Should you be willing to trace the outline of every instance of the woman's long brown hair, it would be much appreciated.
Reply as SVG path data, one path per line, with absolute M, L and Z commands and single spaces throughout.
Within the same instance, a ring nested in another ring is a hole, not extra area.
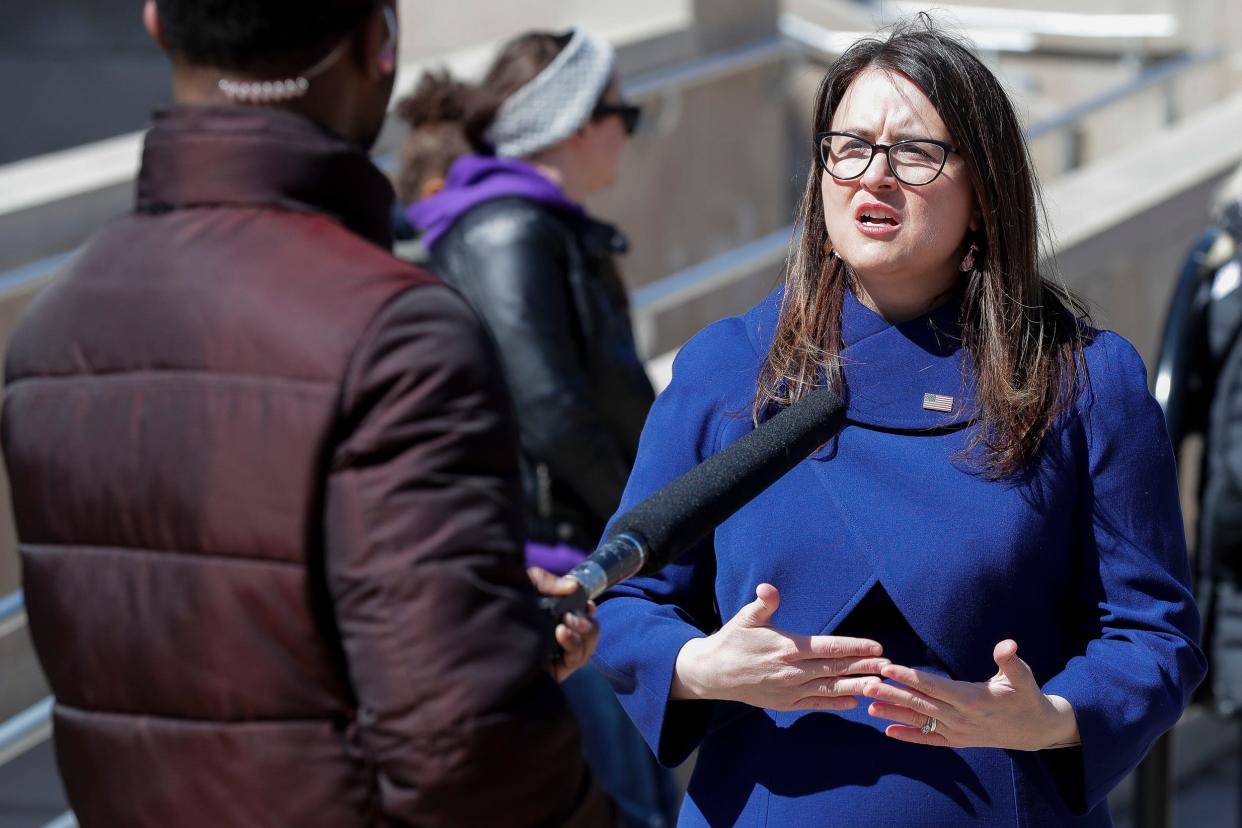
M 878 69 L 905 75 L 927 95 L 947 126 L 969 172 L 984 229 L 972 238 L 979 248 L 974 270 L 965 274 L 961 310 L 962 336 L 974 385 L 976 429 L 968 450 L 988 478 L 1012 477 L 1029 463 L 1055 420 L 1069 408 L 1078 392 L 1085 308 L 1065 288 L 1044 277 L 1040 262 L 1040 220 L 1044 209 L 1018 117 L 998 80 L 964 43 L 940 31 L 923 15 L 893 29 L 886 39 L 862 39 L 835 61 L 818 87 L 812 133 L 829 130 L 835 110 L 851 83 L 865 70 Z M 773 341 L 760 372 L 753 411 L 756 422 L 772 407 L 789 405 L 822 383 L 841 391 L 843 376 L 839 360 L 843 299 L 852 277 L 847 264 L 833 254 L 825 226 L 818 152 L 814 150 L 798 215 L 802 233 L 789 255 L 782 306 Z

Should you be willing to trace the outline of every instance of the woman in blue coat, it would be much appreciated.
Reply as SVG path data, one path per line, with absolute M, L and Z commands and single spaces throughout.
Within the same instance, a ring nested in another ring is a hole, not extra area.
M 1172 452 L 1140 358 L 1124 338 L 1088 327 L 1069 294 L 1042 276 L 1038 259 L 1038 192 L 1016 115 L 995 77 L 957 41 L 920 23 L 855 45 L 830 69 L 818 93 L 812 168 L 801 208 L 802 227 L 784 286 L 747 314 L 711 325 L 686 345 L 675 363 L 673 381 L 650 412 L 621 512 L 820 384 L 836 387 L 847 401 L 849 424 L 835 438 L 660 575 L 632 580 L 606 594 L 598 607 L 603 636 L 595 658 L 662 762 L 675 766 L 700 749 L 680 825 L 1109 825 L 1106 795 L 1179 715 L 1205 670 L 1191 594 Z

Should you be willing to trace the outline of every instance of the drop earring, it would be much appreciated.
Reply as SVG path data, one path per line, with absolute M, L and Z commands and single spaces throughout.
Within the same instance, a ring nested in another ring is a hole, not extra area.
M 972 241 L 968 250 L 959 267 L 960 272 L 969 272 L 975 269 L 976 263 L 976 254 L 978 250 L 978 246 L 976 242 Z

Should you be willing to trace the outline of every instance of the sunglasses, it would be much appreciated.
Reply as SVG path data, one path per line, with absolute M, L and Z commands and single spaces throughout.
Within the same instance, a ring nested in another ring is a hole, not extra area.
M 591 120 L 600 120 L 615 115 L 621 118 L 625 132 L 629 137 L 635 134 L 641 118 L 642 112 L 641 106 L 625 103 L 621 104 L 601 103 L 595 107 L 591 114 Z

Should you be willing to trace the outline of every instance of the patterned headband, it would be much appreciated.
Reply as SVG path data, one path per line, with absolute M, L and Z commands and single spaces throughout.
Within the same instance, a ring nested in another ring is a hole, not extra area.
M 485 137 L 500 158 L 525 158 L 567 139 L 587 121 L 613 75 L 615 53 L 608 43 L 581 30 L 574 30 L 572 38 L 548 66 L 504 101 Z

